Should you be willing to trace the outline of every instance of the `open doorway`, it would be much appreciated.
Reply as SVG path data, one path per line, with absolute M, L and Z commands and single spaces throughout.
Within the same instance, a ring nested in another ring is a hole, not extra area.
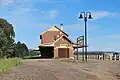
M 40 47 L 41 57 L 42 58 L 53 58 L 54 56 L 54 47 Z

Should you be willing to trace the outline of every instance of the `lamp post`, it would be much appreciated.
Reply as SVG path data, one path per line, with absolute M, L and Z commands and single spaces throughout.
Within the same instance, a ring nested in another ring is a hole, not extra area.
M 80 14 L 80 18 L 79 16 L 80 19 L 84 19 L 85 25 L 85 34 L 84 32 L 85 36 L 85 40 L 84 38 L 85 42 L 85 61 L 87 61 L 87 19 L 92 19 L 91 13 L 90 12 L 86 12 L 82 11 Z

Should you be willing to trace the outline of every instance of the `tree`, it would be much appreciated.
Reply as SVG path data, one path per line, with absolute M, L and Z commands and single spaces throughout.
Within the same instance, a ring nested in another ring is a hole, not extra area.
M 1 52 L 0 53 L 2 58 L 5 54 L 6 56 L 6 48 L 8 41 L 8 40 L 5 34 L 4 33 L 3 29 L 1 27 L 0 30 L 0 50 Z
M 22 51 L 23 55 L 22 53 L 23 56 L 28 56 L 29 55 L 29 51 L 27 47 L 23 42 L 21 45 L 22 49 L 23 53 Z
M 8 57 L 6 58 L 13 57 L 20 57 L 27 56 L 29 53 L 29 51 L 26 45 L 25 44 L 20 42 L 19 40 L 16 45 L 15 41 L 14 38 L 15 38 L 15 34 L 14 29 L 12 25 L 13 24 L 8 23 L 5 19 L 0 18 L 0 58 Z
M 15 43 L 15 52 L 14 53 L 15 57 L 21 57 L 28 56 L 29 55 L 29 51 L 27 47 L 23 42 L 22 44 L 19 40 L 16 45 Z
M 1 50 L 0 54 L 1 52 L 1 57 L 5 57 L 10 56 L 13 52 L 13 50 L 11 48 L 14 42 L 15 33 L 12 25 L 10 24 L 5 20 L 1 18 L 0 19 L 0 52 Z
M 12 24 L 10 24 L 4 19 L 0 18 L 0 28 L 3 28 L 4 30 L 4 32 L 8 39 L 9 38 L 10 40 L 10 38 L 14 38 L 15 36 L 15 34 Z

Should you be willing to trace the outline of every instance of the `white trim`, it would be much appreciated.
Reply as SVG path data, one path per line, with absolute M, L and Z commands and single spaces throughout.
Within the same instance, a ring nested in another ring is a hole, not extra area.
M 55 46 L 53 44 L 51 45 L 39 45 L 42 46 Z
M 59 40 L 64 36 L 69 39 L 67 36 L 63 35 L 54 42 L 53 43 L 53 44 L 57 42 Z M 72 42 L 71 39 L 70 41 Z
M 75 45 L 75 44 L 71 46 L 73 47 L 77 47 L 77 44 Z M 78 47 L 82 47 L 82 45 L 78 45 Z
M 59 40 L 63 37 L 63 35 L 55 41 L 54 40 L 53 44 Z
M 57 48 L 69 48 L 70 49 L 72 47 L 64 47 L 58 46 L 55 48 L 59 49 Z
M 38 46 L 54 46 L 53 42 L 52 44 L 48 43 L 46 44 L 41 44 Z

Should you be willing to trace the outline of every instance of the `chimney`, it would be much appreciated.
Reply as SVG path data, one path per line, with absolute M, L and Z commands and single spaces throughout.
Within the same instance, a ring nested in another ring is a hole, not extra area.
M 63 24 L 61 22 L 60 27 L 60 28 L 63 32 Z

